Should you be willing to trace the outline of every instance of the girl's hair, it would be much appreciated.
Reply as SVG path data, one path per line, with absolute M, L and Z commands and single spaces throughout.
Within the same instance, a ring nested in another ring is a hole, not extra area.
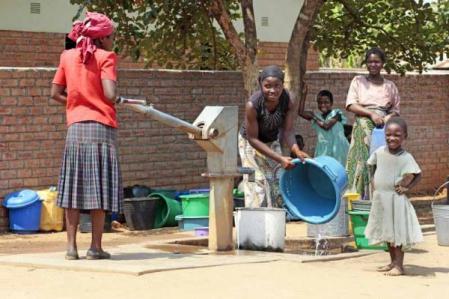
M 375 47 L 373 47 L 366 52 L 364 61 L 362 62 L 365 64 L 366 64 L 369 57 L 369 56 L 373 54 L 378 56 L 382 61 L 384 64 L 386 61 L 386 56 L 384 52 L 384 51 L 379 48 Z
M 317 101 L 320 97 L 324 96 L 328 97 L 332 105 L 333 103 L 333 97 L 332 93 L 328 90 L 321 90 L 317 95 Z
M 390 124 L 395 124 L 401 127 L 407 137 L 408 133 L 407 128 L 407 124 L 406 122 L 403 118 L 396 116 L 395 117 L 391 117 L 387 122 L 385 126 L 386 129 Z

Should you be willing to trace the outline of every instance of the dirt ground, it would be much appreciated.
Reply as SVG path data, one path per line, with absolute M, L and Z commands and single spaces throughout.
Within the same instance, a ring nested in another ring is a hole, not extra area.
M 425 232 L 425 242 L 406 255 L 405 268 L 409 275 L 401 277 L 386 277 L 374 270 L 377 266 L 388 263 L 388 255 L 383 252 L 363 257 L 327 262 L 303 263 L 291 261 L 281 261 L 251 264 L 231 265 L 207 268 L 189 269 L 153 273 L 140 276 L 108 273 L 80 272 L 64 270 L 38 269 L 0 265 L 0 298 L 109 298 L 264 298 L 419 298 L 444 298 L 449 290 L 449 247 L 437 246 L 435 231 Z M 65 232 L 33 235 L 0 235 L 0 254 L 14 254 L 28 252 L 40 252 L 63 251 L 65 247 Z M 146 242 L 152 240 L 173 238 L 177 229 L 166 229 L 133 233 L 122 229 L 118 232 L 104 234 L 104 247 L 108 248 L 122 244 Z M 294 223 L 287 226 L 287 235 L 304 233 L 306 227 L 305 223 Z M 80 253 L 88 247 L 90 240 L 90 234 L 78 234 Z

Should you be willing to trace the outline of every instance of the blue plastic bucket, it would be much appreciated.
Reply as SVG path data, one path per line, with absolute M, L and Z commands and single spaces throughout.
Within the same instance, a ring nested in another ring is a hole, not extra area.
M 326 156 L 320 156 L 313 159 L 307 159 L 302 164 L 299 159 L 292 160 L 297 166 L 290 170 L 283 171 L 280 178 L 280 188 L 285 204 L 292 215 L 312 224 L 320 224 L 328 222 L 335 217 L 340 207 L 340 200 L 347 184 L 347 175 L 345 169 L 336 159 Z
M 40 226 L 41 211 L 42 203 L 38 195 L 35 191 L 25 189 L 20 191 L 11 193 L 6 196 L 3 205 L 9 209 L 9 216 L 10 230 L 19 233 L 32 233 L 38 231 Z

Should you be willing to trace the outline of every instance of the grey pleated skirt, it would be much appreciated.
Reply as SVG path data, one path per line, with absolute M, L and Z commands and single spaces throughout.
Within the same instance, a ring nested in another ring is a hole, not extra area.
M 63 208 L 71 208 L 87 210 L 98 209 L 115 212 L 121 212 L 122 208 L 123 193 L 122 182 L 116 143 L 116 139 L 117 129 L 93 121 L 75 123 L 69 126 L 66 139 L 66 143 L 58 185 L 58 192 L 57 205 Z

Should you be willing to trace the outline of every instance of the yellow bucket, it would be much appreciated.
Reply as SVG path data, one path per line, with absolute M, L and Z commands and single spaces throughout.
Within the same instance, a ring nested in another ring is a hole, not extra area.
M 359 200 L 360 198 L 360 194 L 355 192 L 348 192 L 343 195 L 343 198 L 345 198 L 348 204 L 348 211 L 351 211 L 352 209 L 352 201 Z M 351 221 L 351 217 L 349 217 L 348 228 L 349 228 L 349 232 L 353 233 L 352 223 Z M 354 241 L 352 245 L 355 247 L 355 243 Z
M 359 200 L 360 198 L 360 194 L 355 192 L 347 192 L 349 193 L 345 193 L 343 197 L 347 200 L 348 204 L 348 210 L 352 210 L 352 201 Z
M 57 193 L 55 187 L 44 190 L 37 191 L 38 195 L 42 201 L 41 217 L 40 224 L 40 231 L 63 231 L 63 226 L 64 210 L 56 205 Z

